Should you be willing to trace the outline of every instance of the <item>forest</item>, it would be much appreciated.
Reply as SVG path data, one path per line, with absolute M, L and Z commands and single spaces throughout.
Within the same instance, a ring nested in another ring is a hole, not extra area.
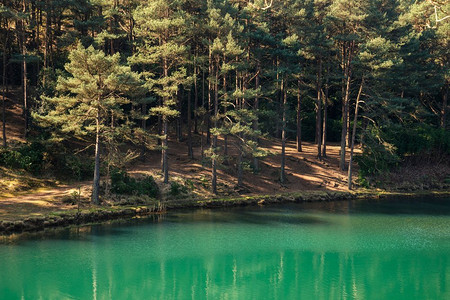
M 301 152 L 303 142 L 314 143 L 316 160 L 327 158 L 327 144 L 340 145 L 339 169 L 348 172 L 348 186 L 374 187 L 379 177 L 405 163 L 420 169 L 425 164 L 448 165 L 450 156 L 449 108 L 448 99 L 450 76 L 450 2 L 442 0 L 92 0 L 0 0 L 1 89 L 2 101 L 2 148 L 0 152 L 0 165 L 10 168 L 22 169 L 33 174 L 51 174 L 76 180 L 92 180 L 92 202 L 98 205 L 102 178 L 111 178 L 111 189 L 118 193 L 129 188 L 147 193 L 153 189 L 153 178 L 134 179 L 125 172 L 127 164 L 135 160 L 145 160 L 149 152 L 159 151 L 163 184 L 170 183 L 169 140 L 183 142 L 188 156 L 194 160 L 194 147 L 201 148 L 199 160 L 210 170 L 209 187 L 212 193 L 217 193 L 218 170 L 225 167 L 233 170 L 239 187 L 248 173 L 258 174 L 261 163 L 270 153 L 260 146 L 263 139 L 275 139 L 281 141 L 278 179 L 280 183 L 286 182 L 285 157 L 286 141 L 296 140 L 296 151 Z M 23 121 L 19 128 L 25 142 L 13 142 L 9 139 L 7 101 L 19 102 Z M 356 147 L 361 151 L 353 155 Z

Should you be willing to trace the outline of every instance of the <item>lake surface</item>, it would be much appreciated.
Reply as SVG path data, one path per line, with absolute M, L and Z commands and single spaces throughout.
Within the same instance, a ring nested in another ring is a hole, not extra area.
M 60 230 L 44 234 L 25 235 L 0 239 L 0 299 L 412 299 L 450 299 L 450 199 L 415 199 L 407 200 L 351 201 L 239 208 L 219 210 L 200 210 L 179 212 L 105 225 Z

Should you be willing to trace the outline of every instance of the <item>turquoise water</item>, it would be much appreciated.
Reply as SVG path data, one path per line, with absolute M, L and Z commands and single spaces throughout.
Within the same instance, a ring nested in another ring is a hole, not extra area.
M 0 299 L 450 299 L 450 199 L 417 199 L 413 200 L 341 202 L 238 208 L 222 210 L 202 210 L 174 213 L 112 224 L 0 239 Z

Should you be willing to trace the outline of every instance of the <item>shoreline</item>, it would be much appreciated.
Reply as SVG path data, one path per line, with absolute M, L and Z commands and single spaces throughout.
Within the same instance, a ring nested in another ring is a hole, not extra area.
M 248 196 L 229 198 L 216 198 L 208 200 L 194 199 L 172 200 L 167 200 L 151 205 L 101 206 L 95 206 L 75 212 L 59 211 L 52 212 L 45 216 L 39 217 L 28 217 L 14 221 L 0 221 L 0 236 L 5 236 L 28 232 L 37 232 L 52 228 L 63 228 L 73 226 L 83 226 L 91 224 L 98 224 L 117 219 L 129 219 L 156 214 L 162 214 L 172 210 L 203 208 L 218 208 L 277 204 L 290 203 L 315 202 L 327 202 L 353 200 L 374 199 L 386 199 L 396 197 L 407 198 L 411 198 L 423 196 L 442 197 L 450 197 L 450 190 L 423 191 L 417 192 L 404 192 L 372 191 L 354 191 L 350 192 L 330 191 L 308 191 L 285 193 L 281 194 Z

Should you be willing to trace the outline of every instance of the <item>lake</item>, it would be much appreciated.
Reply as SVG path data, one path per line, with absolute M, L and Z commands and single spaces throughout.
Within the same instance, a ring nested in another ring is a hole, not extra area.
M 90 226 L 0 238 L 0 299 L 414 299 L 450 299 L 450 198 L 418 198 L 414 199 L 367 200 L 295 204 L 210 210 L 204 209 L 177 212 L 101 225 Z

